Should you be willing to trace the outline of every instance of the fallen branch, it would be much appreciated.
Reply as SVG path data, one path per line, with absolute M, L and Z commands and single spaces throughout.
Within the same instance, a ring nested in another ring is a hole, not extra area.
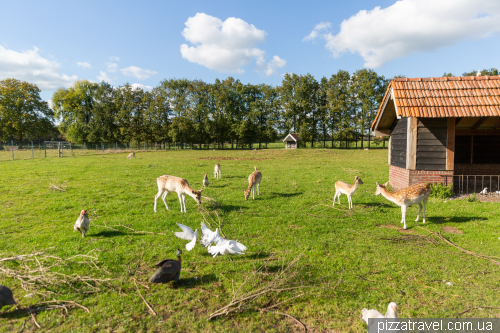
M 35 318 L 35 317 L 34 313 L 31 313 L 31 317 L 34 324 L 39 328 L 41 328 L 41 327 L 37 322 Z
M 139 295 L 144 302 L 148 308 L 150 312 L 153 316 L 157 316 L 156 312 L 153 309 L 145 299 L 142 295 L 138 286 L 134 278 L 133 281 L 137 289 Z
M 454 247 L 467 254 L 475 256 L 489 261 L 497 265 L 500 265 L 500 262 L 483 255 L 475 253 L 471 251 L 462 248 L 456 245 L 442 236 L 441 233 L 435 233 L 428 230 L 422 227 L 418 226 L 420 228 L 430 233 L 431 234 L 433 234 L 450 245 Z
M 195 288 L 201 291 L 205 292 L 217 298 L 220 296 L 218 295 L 216 295 L 200 287 L 197 287 Z
M 45 301 L 36 303 L 35 305 L 42 304 L 59 303 L 68 303 L 79 307 L 86 311 L 88 313 L 90 313 L 89 309 L 82 305 L 73 301 L 59 300 L 55 300 L 53 301 Z
M 306 325 L 296 318 L 288 314 L 275 311 L 270 311 L 266 309 L 263 309 L 260 311 L 272 313 L 280 315 L 286 316 L 292 319 L 301 325 L 304 330 L 304 332 L 307 332 L 307 328 Z
M 480 307 L 473 307 L 466 310 L 457 314 L 456 318 L 457 318 L 461 315 L 466 313 L 475 309 L 500 309 L 500 307 L 493 307 L 484 306 Z

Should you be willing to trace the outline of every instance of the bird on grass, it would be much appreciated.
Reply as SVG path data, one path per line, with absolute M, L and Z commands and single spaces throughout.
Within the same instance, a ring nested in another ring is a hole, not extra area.
M 79 217 L 78 218 L 75 223 L 74 227 L 74 231 L 78 231 L 82 234 L 82 238 L 86 236 L 84 235 L 89 231 L 90 225 L 90 221 L 88 217 L 87 212 L 86 210 L 82 210 Z
M 179 249 L 177 249 L 177 260 L 170 259 L 166 259 L 155 264 L 155 266 L 159 267 L 157 270 L 149 280 L 149 282 L 156 283 L 167 283 L 173 280 L 178 283 L 179 279 L 181 270 L 181 257 L 182 251 Z
M 244 245 L 238 242 L 233 240 L 228 240 L 223 238 L 219 238 L 221 239 L 217 242 L 215 246 L 209 246 L 208 248 L 208 252 L 214 257 L 218 255 L 218 254 L 222 255 L 229 254 L 235 254 L 239 255 L 244 254 L 243 252 L 247 249 Z
M 190 242 L 186 244 L 186 249 L 187 251 L 191 251 L 194 247 L 195 246 L 198 234 L 198 230 L 194 231 L 189 227 L 185 225 L 179 223 L 175 223 L 182 229 L 182 232 L 175 232 L 175 236 L 177 236 L 177 237 L 185 240 L 189 240 Z
M 12 292 L 8 287 L 1 285 L 0 286 L 0 310 L 3 306 L 8 305 L 15 305 L 16 303 L 13 297 L 13 293 Z
M 361 311 L 361 319 L 369 326 L 374 323 L 369 321 L 370 318 L 376 319 L 377 318 L 398 318 L 397 315 L 397 305 L 395 302 L 391 302 L 388 306 L 387 311 L 385 315 L 383 315 L 378 311 L 374 309 L 369 310 L 365 308 L 364 307 Z
M 202 220 L 201 224 L 201 228 L 202 236 L 200 240 L 200 244 L 205 247 L 209 247 L 212 243 L 217 243 L 220 239 L 221 238 L 218 231 L 217 227 L 215 231 L 213 231 L 207 227 L 206 226 Z
M 203 186 L 205 187 L 209 186 L 209 183 L 207 174 L 205 174 L 203 181 Z

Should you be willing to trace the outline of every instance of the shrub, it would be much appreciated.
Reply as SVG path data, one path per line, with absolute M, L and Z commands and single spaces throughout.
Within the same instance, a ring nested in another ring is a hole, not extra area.
M 431 192 L 430 196 L 433 197 L 441 199 L 446 199 L 451 197 L 454 195 L 453 188 L 453 183 L 449 184 L 451 185 L 445 186 L 440 183 L 434 183 L 432 184 L 431 185 Z
M 473 193 L 473 194 L 469 196 L 466 198 L 467 202 L 475 202 L 479 200 L 476 195 L 476 193 Z

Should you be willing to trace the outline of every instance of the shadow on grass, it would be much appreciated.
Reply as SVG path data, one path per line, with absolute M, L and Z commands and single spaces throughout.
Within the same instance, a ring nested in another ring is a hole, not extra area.
M 106 230 L 102 230 L 104 231 L 99 231 L 99 232 L 95 234 L 93 232 L 92 237 L 113 237 L 127 235 L 131 235 L 129 234 L 135 235 L 139 235 L 140 234 L 121 232 L 122 231 Z
M 186 278 L 180 278 L 178 282 L 174 284 L 174 287 L 181 287 L 185 289 L 188 288 L 195 288 L 196 286 L 200 286 L 208 284 L 212 284 L 213 282 L 217 282 L 217 276 L 214 274 L 207 274 L 205 275 L 196 277 Z M 182 276 L 182 271 L 181 274 Z
M 281 193 L 271 192 L 271 198 L 278 197 L 285 198 L 289 198 L 299 196 L 303 194 L 305 192 L 288 193 Z
M 446 217 L 442 216 L 433 216 L 429 217 L 426 217 L 426 220 L 435 224 L 440 224 L 452 222 L 453 223 L 464 223 L 474 221 L 487 221 L 488 219 L 484 217 L 479 217 L 475 216 L 471 217 L 457 216 Z

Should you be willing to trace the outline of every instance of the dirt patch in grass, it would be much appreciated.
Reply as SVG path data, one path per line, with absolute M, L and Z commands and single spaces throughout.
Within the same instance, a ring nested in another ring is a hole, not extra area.
M 443 226 L 442 229 L 443 232 L 451 233 L 456 234 L 463 234 L 463 231 L 459 229 L 452 226 Z
M 406 229 L 406 230 L 401 227 L 394 225 L 378 225 L 378 227 L 391 229 L 395 229 L 400 232 L 405 233 L 413 233 L 415 232 L 409 229 Z

